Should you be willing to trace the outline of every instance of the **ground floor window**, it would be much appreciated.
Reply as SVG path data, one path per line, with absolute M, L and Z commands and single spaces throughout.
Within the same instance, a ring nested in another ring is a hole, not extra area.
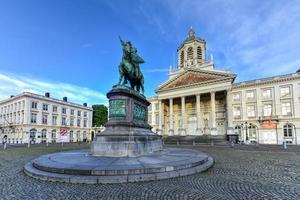
M 86 130 L 85 132 L 84 130 L 83 135 L 83 141 L 86 142 L 87 140 Z
M 250 125 L 248 129 L 249 133 L 249 139 L 253 141 L 254 140 L 256 140 L 257 134 L 257 127 L 253 125 Z
M 31 129 L 30 132 L 30 143 L 35 143 L 36 133 L 37 132 L 36 129 Z
M 80 131 L 77 131 L 76 135 L 77 137 L 77 142 L 81 141 L 80 140 Z
M 70 142 L 73 142 L 73 131 L 71 130 L 69 135 L 70 139 Z
M 52 130 L 51 136 L 52 140 L 52 142 L 56 142 L 56 130 Z
M 283 131 L 284 137 L 289 137 L 289 138 L 293 137 L 294 127 L 292 124 L 285 124 L 283 127 Z
M 235 126 L 235 131 L 234 129 L 235 133 L 236 135 L 237 133 L 239 140 L 239 141 L 243 141 L 242 129 L 241 126 Z
M 43 129 L 41 133 L 42 143 L 45 143 L 47 139 L 47 130 L 45 129 Z

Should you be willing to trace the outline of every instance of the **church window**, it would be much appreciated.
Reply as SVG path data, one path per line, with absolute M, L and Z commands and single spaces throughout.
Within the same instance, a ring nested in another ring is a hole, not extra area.
M 246 91 L 246 96 L 247 100 L 254 100 L 255 98 L 255 91 L 253 90 L 248 90 L 250 91 Z
M 193 59 L 193 48 L 191 47 L 189 47 L 187 51 L 187 59 Z
M 291 88 L 288 84 L 288 86 L 284 86 L 280 88 L 281 97 L 284 97 L 292 95 L 291 94 Z
M 282 111 L 282 115 L 287 116 L 288 115 L 292 115 L 291 108 L 291 103 L 289 102 L 283 102 L 282 104 L 281 102 Z
M 247 108 L 247 116 L 250 117 L 255 117 L 255 106 L 253 105 L 248 105 Z
M 270 116 L 272 113 L 272 104 L 266 104 L 264 105 L 263 106 L 263 115 L 266 116 Z
M 241 116 L 241 107 L 240 106 L 236 106 L 235 108 L 234 106 L 233 115 L 235 119 L 237 118 L 240 118 Z
M 292 124 L 287 124 L 283 126 L 283 129 L 284 137 L 293 137 L 293 134 L 294 128 Z
M 267 99 L 272 97 L 272 89 L 271 88 L 267 88 L 262 90 L 262 95 L 264 99 Z
M 202 59 L 202 51 L 200 46 L 198 46 L 197 49 L 197 59 Z

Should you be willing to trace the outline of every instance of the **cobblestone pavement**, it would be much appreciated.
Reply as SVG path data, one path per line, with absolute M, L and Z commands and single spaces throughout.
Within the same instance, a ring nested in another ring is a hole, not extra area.
M 5 151 L 0 149 L 0 199 L 91 199 L 200 199 L 300 199 L 300 149 L 296 148 L 288 151 L 282 150 L 281 147 L 247 148 L 235 146 L 234 148 L 226 147 L 194 146 L 183 146 L 186 148 L 193 148 L 210 154 L 215 159 L 215 163 L 214 167 L 203 173 L 194 175 L 164 180 L 148 182 L 124 184 L 91 185 L 77 184 L 67 184 L 41 181 L 25 176 L 22 171 L 23 166 L 29 161 L 38 156 L 43 154 L 63 150 L 59 145 L 46 147 L 39 146 L 28 149 L 26 147 L 10 148 Z M 89 146 L 85 144 L 76 145 L 64 145 L 64 150 L 77 149 Z

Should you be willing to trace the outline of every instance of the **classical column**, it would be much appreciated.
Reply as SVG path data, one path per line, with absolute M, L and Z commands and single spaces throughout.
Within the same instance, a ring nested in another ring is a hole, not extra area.
M 162 104 L 162 100 L 159 100 L 159 132 L 158 130 L 159 135 L 160 135 L 164 134 L 161 132 L 163 131 L 162 128 L 163 115 Z
M 185 97 L 181 97 L 181 112 L 182 122 L 182 126 L 180 128 L 180 135 L 184 136 L 185 134 L 186 136 L 186 123 L 185 108 Z
M 211 119 L 212 117 L 211 122 L 211 135 L 217 135 L 216 121 L 216 117 L 215 102 L 215 92 L 211 92 Z
M 226 95 L 226 100 L 227 116 L 227 135 L 234 134 L 233 125 L 232 119 L 233 115 L 232 108 L 233 110 L 232 103 L 232 97 L 230 91 L 231 90 L 227 90 Z
M 202 95 L 198 94 L 196 96 L 196 109 L 197 125 L 196 134 L 198 135 L 202 135 L 203 133 L 201 125 L 201 113 L 200 96 Z
M 172 136 L 174 135 L 174 131 L 173 118 L 173 100 L 171 97 L 169 100 L 169 135 Z

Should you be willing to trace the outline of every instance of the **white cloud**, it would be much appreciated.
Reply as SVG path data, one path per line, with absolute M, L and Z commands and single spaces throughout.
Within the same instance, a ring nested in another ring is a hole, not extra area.
M 6 73 L 0 72 L 0 100 L 7 98 L 11 95 L 15 95 L 19 94 L 23 92 L 30 92 L 39 94 L 43 95 L 46 92 L 50 92 L 52 97 L 60 99 L 65 96 L 68 96 L 69 101 L 81 104 L 86 102 L 90 105 L 95 104 L 99 104 L 103 103 L 106 104 L 106 96 L 99 92 L 88 88 L 70 84 L 61 82 L 57 82 L 38 80 L 34 79 L 24 76 Z

